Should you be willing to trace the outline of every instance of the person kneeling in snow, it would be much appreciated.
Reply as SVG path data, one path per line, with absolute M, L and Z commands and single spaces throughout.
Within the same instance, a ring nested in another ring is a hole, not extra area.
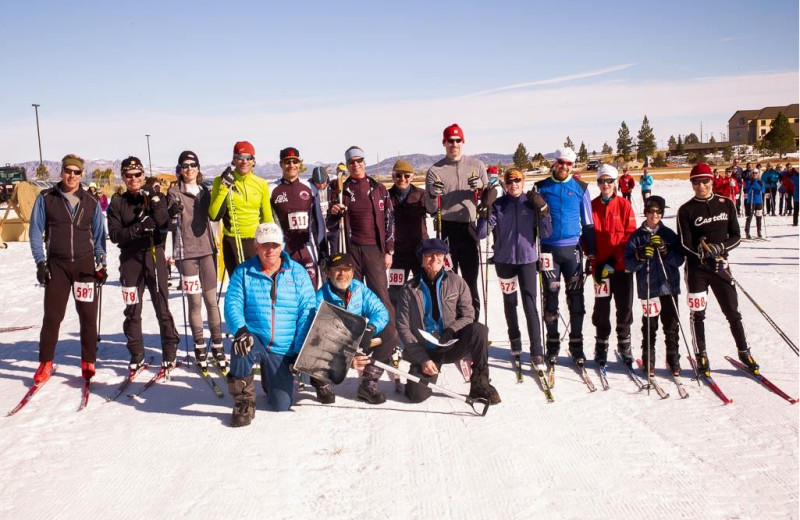
M 253 366 L 260 362 L 263 387 L 268 395 L 268 403 L 277 411 L 287 411 L 291 407 L 294 377 L 290 370 L 310 327 L 316 307 L 314 290 L 305 268 L 291 259 L 283 249 L 283 233 L 277 223 L 261 223 L 256 230 L 254 241 L 255 256 L 236 267 L 231 277 L 225 300 L 225 317 L 229 330 L 237 331 L 233 342 L 228 379 L 229 392 L 234 401 L 233 427 L 249 425 L 255 414 L 255 394 Z
M 401 341 L 405 345 L 404 356 L 411 364 L 410 374 L 429 376 L 434 383 L 443 363 L 455 363 L 469 354 L 473 359 L 470 394 L 471 398 L 485 398 L 492 404 L 498 404 L 501 400 L 495 388 L 490 384 L 488 361 L 488 330 L 486 326 L 474 320 L 475 313 L 468 285 L 461 277 L 451 271 L 444 270 L 444 256 L 449 253 L 449 246 L 439 239 L 428 239 L 422 241 L 416 251 L 422 262 L 422 276 L 407 283 L 400 294 L 396 316 L 397 328 Z M 412 402 L 419 403 L 431 396 L 431 390 L 426 386 L 408 380 L 404 393 Z M 439 345 L 430 343 L 423 338 L 421 330 L 437 336 Z M 453 338 L 458 341 L 448 345 Z

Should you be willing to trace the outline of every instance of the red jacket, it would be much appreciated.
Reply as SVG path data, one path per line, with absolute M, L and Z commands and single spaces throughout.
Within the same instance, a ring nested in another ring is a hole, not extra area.
M 627 194 L 631 192 L 635 186 L 635 182 L 633 178 L 630 174 L 623 174 L 619 179 L 618 184 L 620 189 L 623 194 Z
M 730 199 L 734 199 L 739 191 L 739 187 L 738 183 L 735 178 L 731 177 L 722 177 L 718 185 L 715 184 L 714 193 L 730 198 Z
M 624 252 L 628 239 L 637 228 L 635 215 L 630 203 L 622 197 L 615 196 L 607 203 L 602 202 L 602 195 L 592 200 L 592 206 L 596 243 L 596 253 L 595 257 L 597 265 L 604 263 L 612 263 L 608 261 L 613 258 L 613 266 L 616 270 L 625 271 Z

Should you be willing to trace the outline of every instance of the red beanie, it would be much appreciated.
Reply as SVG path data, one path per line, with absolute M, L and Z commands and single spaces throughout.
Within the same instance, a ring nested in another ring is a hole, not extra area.
M 690 180 L 702 178 L 712 178 L 713 174 L 711 169 L 709 165 L 705 163 L 697 163 L 692 169 L 690 173 Z
M 246 141 L 239 141 L 234 145 L 233 152 L 234 155 L 255 155 L 255 150 L 253 146 L 250 142 Z
M 488 167 L 487 172 L 488 175 L 497 175 L 498 173 L 498 167 L 493 165 Z
M 465 141 L 464 136 L 462 129 L 458 125 L 454 123 L 444 129 L 443 134 L 443 140 L 445 141 L 451 138 L 460 138 Z

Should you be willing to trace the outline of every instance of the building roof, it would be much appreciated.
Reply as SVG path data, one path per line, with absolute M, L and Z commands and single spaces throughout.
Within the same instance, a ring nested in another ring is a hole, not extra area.
M 736 118 L 740 116 L 745 118 L 745 120 L 751 120 L 757 118 L 761 110 L 738 110 L 729 118 L 729 122 Z
M 784 106 L 779 106 L 765 107 L 759 110 L 739 110 L 733 114 L 729 120 L 729 123 L 738 117 L 744 117 L 746 121 L 759 119 L 772 120 L 776 118 L 779 112 L 782 112 L 788 118 L 798 118 L 800 115 L 800 104 L 797 103 Z

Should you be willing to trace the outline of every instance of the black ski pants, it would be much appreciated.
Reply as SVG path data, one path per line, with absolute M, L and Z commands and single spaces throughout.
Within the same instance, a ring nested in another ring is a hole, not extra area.
M 60 325 L 65 316 L 67 303 L 74 290 L 74 282 L 92 283 L 92 301 L 75 301 L 75 307 L 79 318 L 81 347 L 81 361 L 95 363 L 97 352 L 97 322 L 98 302 L 94 259 L 92 255 L 72 262 L 53 258 L 48 261 L 51 277 L 44 289 L 44 313 L 40 335 L 39 362 L 53 361 L 59 336 Z M 86 299 L 85 290 L 80 298 Z
M 659 296 L 659 300 L 661 308 L 659 315 L 650 317 L 642 316 L 642 348 L 643 358 L 645 361 L 649 360 L 648 355 L 648 345 L 650 354 L 655 358 L 655 349 L 659 320 L 660 319 L 664 331 L 666 348 L 666 360 L 673 366 L 678 366 L 679 358 L 679 316 L 677 312 L 677 297 L 672 297 L 668 295 Z
M 770 187 L 766 189 L 765 197 L 766 199 L 766 210 L 770 215 L 775 216 L 776 214 L 776 205 L 777 187 Z
M 584 280 L 582 272 L 583 255 L 579 245 L 571 246 L 553 246 L 542 244 L 542 253 L 552 253 L 553 259 L 553 271 L 542 271 L 543 281 L 546 287 L 544 313 L 547 335 L 547 356 L 557 356 L 560 348 L 559 323 L 559 295 L 561 284 L 560 280 L 562 275 L 566 284 L 566 296 L 570 319 L 569 323 L 570 329 L 569 335 L 570 345 L 578 353 L 582 353 L 583 345 L 583 338 L 582 331 L 585 312 L 585 303 L 583 287 Z
M 179 339 L 168 303 L 168 272 L 163 247 L 155 247 L 155 263 L 153 249 L 131 252 L 122 252 L 120 259 L 120 283 L 123 288 L 135 289 L 137 297 L 135 301 L 125 301 L 123 330 L 127 339 L 127 347 L 131 354 L 144 353 L 141 316 L 144 288 L 147 287 L 159 325 L 163 359 L 169 361 L 175 360 Z
M 750 233 L 751 222 L 754 214 L 756 218 L 756 226 L 758 235 L 761 236 L 762 220 L 762 207 L 763 207 L 761 203 L 756 203 L 752 204 L 747 204 L 745 207 L 746 220 L 745 225 L 745 232 L 748 237 Z
M 607 340 L 610 336 L 612 328 L 610 319 L 611 307 L 611 300 L 614 300 L 616 312 L 616 334 L 619 342 L 630 337 L 630 329 L 633 322 L 632 308 L 633 304 L 633 274 L 623 270 L 614 272 L 609 276 L 610 288 L 610 295 L 606 297 L 595 297 L 592 318 L 592 322 L 596 329 L 596 338 Z
M 747 342 L 742 322 L 741 315 L 738 310 L 738 295 L 732 280 L 730 270 L 726 269 L 719 274 L 702 267 L 687 266 L 686 273 L 686 280 L 689 296 L 696 293 L 706 293 L 706 299 L 709 286 L 729 324 L 738 351 L 748 350 Z M 701 352 L 706 350 L 705 330 L 704 326 L 705 310 L 690 311 L 690 319 L 693 337 L 696 348 Z
M 434 350 L 427 350 L 428 355 L 436 365 L 437 369 L 441 370 L 441 366 L 447 363 L 456 363 L 469 354 L 472 358 L 473 371 L 481 371 L 488 368 L 488 328 L 479 322 L 473 322 L 460 330 L 454 335 L 459 341 L 448 347 L 439 347 Z M 405 386 L 405 395 L 413 403 L 423 402 L 431 396 L 432 390 L 426 386 L 409 380 Z M 436 383 L 438 376 L 427 376 L 422 373 L 420 364 L 414 362 L 410 368 L 410 374 L 419 376 L 431 383 Z
M 523 308 L 530 342 L 531 356 L 544 356 L 541 334 L 541 323 L 537 305 L 538 292 L 537 287 L 538 268 L 536 262 L 522 265 L 495 263 L 495 267 L 498 278 L 502 279 L 500 283 L 508 283 L 502 281 L 516 277 L 518 289 L 511 292 L 503 291 L 503 299 L 504 309 L 512 351 L 521 351 L 522 346 L 518 315 L 518 291 L 521 295 Z
M 450 253 L 453 264 L 453 271 L 458 273 L 466 282 L 470 290 L 473 306 L 475 310 L 475 321 L 479 320 L 481 303 L 478 282 L 478 276 L 480 267 L 478 250 L 479 244 L 472 223 L 458 222 L 443 220 L 442 225 L 442 240 L 447 241 L 449 245 Z
M 222 242 L 222 247 L 223 259 L 229 279 L 233 271 L 238 264 L 238 248 L 235 237 L 223 235 Z M 254 245 L 254 238 L 242 238 L 241 241 L 243 260 L 247 260 L 255 256 Z

